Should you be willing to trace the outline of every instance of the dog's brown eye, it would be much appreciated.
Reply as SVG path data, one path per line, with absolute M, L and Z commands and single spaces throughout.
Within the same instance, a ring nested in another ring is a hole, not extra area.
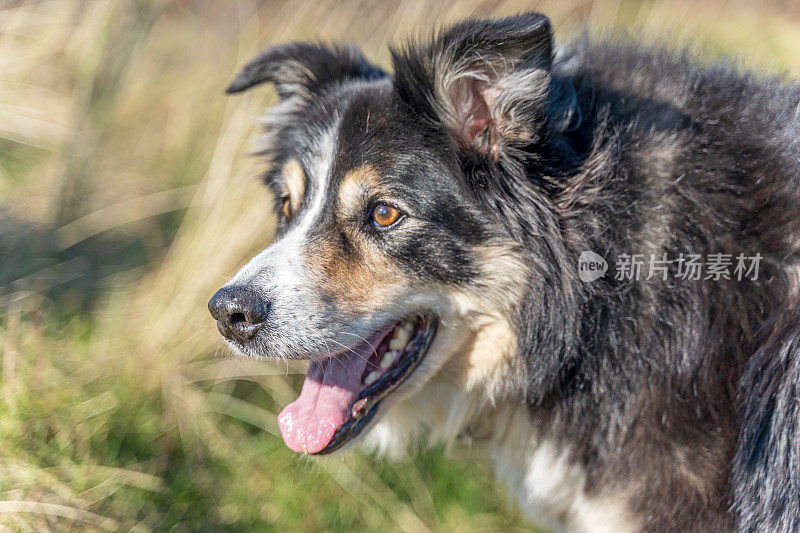
M 378 204 L 373 210 L 372 217 L 375 224 L 382 227 L 388 227 L 395 223 L 400 218 L 400 212 L 395 208 L 387 204 Z
M 292 215 L 291 202 L 291 200 L 287 197 L 283 199 L 283 201 L 282 210 L 284 215 L 287 219 L 291 219 Z

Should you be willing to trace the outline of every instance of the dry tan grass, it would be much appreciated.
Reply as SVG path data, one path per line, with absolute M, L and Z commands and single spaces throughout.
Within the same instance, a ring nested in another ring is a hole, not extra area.
M 9 240 L 30 264 L 16 269 L 0 264 L 0 273 L 10 272 L 1 293 L 2 402 L 0 415 L 0 522 L 13 528 L 142 529 L 205 525 L 220 527 L 340 527 L 455 530 L 524 527 L 497 495 L 479 497 L 488 485 L 478 485 L 465 494 L 427 477 L 429 468 L 464 486 L 485 471 L 461 465 L 452 471 L 433 460 L 401 464 L 396 473 L 381 462 L 357 457 L 309 464 L 283 451 L 275 438 L 275 407 L 289 401 L 297 367 L 228 358 L 205 308 L 207 299 L 252 253 L 270 243 L 274 225 L 266 192 L 258 185 L 259 161 L 247 156 L 257 115 L 273 96 L 267 88 L 229 99 L 221 93 L 238 66 L 269 44 L 302 39 L 347 40 L 362 46 L 367 56 L 385 65 L 388 45 L 468 15 L 506 14 L 533 8 L 549 13 L 561 38 L 588 22 L 596 33 L 628 33 L 681 46 L 693 41 L 700 51 L 716 56 L 736 52 L 751 69 L 800 74 L 798 21 L 774 8 L 757 8 L 748 2 L 560 2 L 398 1 L 235 2 L 98 0 L 90 2 L 51 1 L 0 3 L 0 245 Z M 72 307 L 71 283 L 90 277 L 99 288 L 88 306 Z M 135 242 L 141 261 L 126 262 L 126 248 L 81 248 L 96 241 Z M 90 270 L 89 253 L 101 266 L 120 265 L 112 272 Z

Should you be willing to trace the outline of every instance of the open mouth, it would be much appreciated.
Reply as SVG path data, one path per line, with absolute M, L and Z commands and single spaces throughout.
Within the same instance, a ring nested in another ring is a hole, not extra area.
M 322 360 L 311 362 L 299 397 L 282 411 L 278 418 L 280 431 L 287 446 L 295 452 L 311 454 L 326 454 L 335 451 L 360 433 L 374 416 L 382 400 L 392 392 L 410 376 L 422 360 L 435 334 L 437 322 L 430 314 L 405 319 L 379 331 L 360 345 L 336 353 Z

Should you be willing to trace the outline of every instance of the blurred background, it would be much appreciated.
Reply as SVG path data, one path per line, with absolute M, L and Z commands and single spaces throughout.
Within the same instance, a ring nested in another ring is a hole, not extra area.
M 491 467 L 446 450 L 420 451 L 395 464 L 361 454 L 315 462 L 289 452 L 277 435 L 276 412 L 292 398 L 303 368 L 232 358 L 205 307 L 208 299 L 250 256 L 270 243 L 275 222 L 257 158 L 250 156 L 259 113 L 276 98 L 267 86 L 234 98 L 222 94 L 239 67 L 267 45 L 302 39 L 352 41 L 363 48 L 368 58 L 387 66 L 387 45 L 467 16 L 508 14 L 533 8 L 552 17 L 556 38 L 563 42 L 588 28 L 593 35 L 636 39 L 680 50 L 688 46 L 712 60 L 729 58 L 758 73 L 800 74 L 800 3 L 707 0 L 621 1 L 339 1 L 170 0 L 0 1 L 0 523 L 13 529 L 68 530 L 393 530 L 420 531 L 535 530 L 492 483 Z

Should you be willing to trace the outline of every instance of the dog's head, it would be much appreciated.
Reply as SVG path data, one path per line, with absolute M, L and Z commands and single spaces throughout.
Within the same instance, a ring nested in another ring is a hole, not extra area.
M 443 33 L 426 46 L 393 52 L 393 76 L 370 64 L 354 48 L 291 44 L 269 49 L 244 68 L 228 90 L 235 93 L 264 82 L 274 82 L 281 101 L 267 119 L 265 153 L 271 165 L 265 179 L 273 191 L 280 223 L 276 242 L 252 259 L 208 304 L 222 334 L 239 350 L 249 355 L 309 360 L 311 364 L 299 398 L 279 415 L 280 429 L 289 448 L 308 453 L 327 453 L 345 444 L 395 404 L 433 379 L 444 379 L 461 388 L 491 387 L 493 394 L 513 387 L 526 366 L 515 357 L 523 295 L 530 293 L 537 260 L 519 239 L 545 230 L 550 210 L 546 197 L 523 180 L 526 148 L 543 140 L 550 82 L 551 40 L 548 19 L 538 14 L 527 14 L 501 20 L 464 22 Z M 526 204 L 527 224 L 513 211 Z

